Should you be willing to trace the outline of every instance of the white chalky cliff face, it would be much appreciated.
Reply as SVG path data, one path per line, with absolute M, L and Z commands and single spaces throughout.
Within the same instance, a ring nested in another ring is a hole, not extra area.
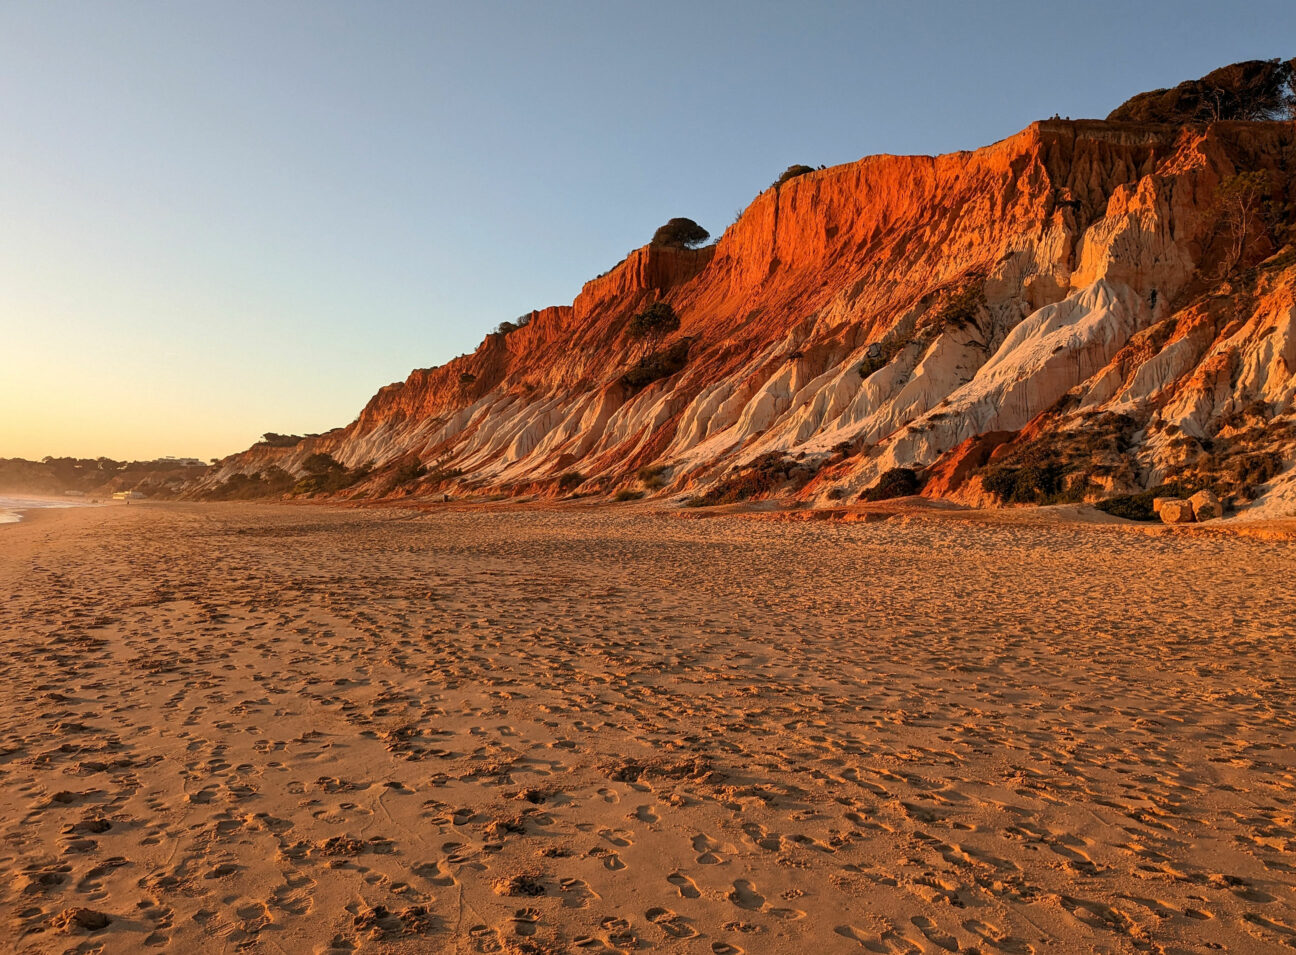
M 572 306 L 545 308 L 516 332 L 489 336 L 476 352 L 381 389 L 351 425 L 284 450 L 259 446 L 225 460 L 206 484 L 273 465 L 295 470 L 310 453 L 324 451 L 351 467 L 372 461 L 375 476 L 345 493 L 362 496 L 554 490 L 561 475 L 579 472 L 583 491 L 607 493 L 631 485 L 644 466 L 664 466 L 662 496 L 705 490 L 763 454 L 781 453 L 816 475 L 781 491 L 820 505 L 850 500 L 893 467 L 926 470 L 928 495 L 987 502 L 980 475 L 995 462 L 1039 460 L 1039 447 L 1082 446 L 1098 420 L 1121 431 L 1119 443 L 1072 456 L 1066 481 L 1084 496 L 1141 489 L 1184 474 L 1248 473 L 1266 479 L 1241 500 L 1244 515 L 1275 515 L 1296 509 L 1294 395 L 1296 391 L 1296 257 L 1291 254 L 1296 128 L 1292 123 L 1222 123 L 1196 128 L 1050 120 L 982 150 L 935 157 L 880 156 L 806 174 L 761 194 L 713 247 L 692 250 L 647 246 L 585 287 Z M 631 317 L 657 298 L 672 304 L 682 325 L 661 347 L 689 340 L 683 369 L 638 388 L 621 379 L 641 353 L 625 332 Z M 1222 183 L 1248 172 L 1262 172 L 1265 186 L 1239 262 L 1220 199 Z M 459 475 L 444 483 L 391 487 L 383 468 L 416 459 Z

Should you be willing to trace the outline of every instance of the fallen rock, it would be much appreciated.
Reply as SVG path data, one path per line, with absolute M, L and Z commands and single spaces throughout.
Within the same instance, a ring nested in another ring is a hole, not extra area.
M 1208 490 L 1202 490 L 1191 496 L 1188 500 L 1192 506 L 1195 520 L 1199 522 L 1220 518 L 1223 513 L 1222 505 L 1218 497 L 1212 492 Z
M 1158 513 L 1163 523 L 1170 524 L 1178 524 L 1191 523 L 1195 521 L 1195 516 L 1192 504 L 1188 500 L 1173 499 L 1160 499 L 1161 503 Z

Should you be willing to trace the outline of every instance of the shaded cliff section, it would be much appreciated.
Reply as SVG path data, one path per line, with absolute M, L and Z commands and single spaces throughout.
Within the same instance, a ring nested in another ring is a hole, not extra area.
M 591 494 L 670 497 L 702 504 L 771 496 L 830 506 L 876 493 L 884 485 L 972 503 L 1092 500 L 1173 482 L 1212 487 L 1241 508 L 1296 506 L 1292 477 L 1296 362 L 1296 261 L 1292 247 L 1296 139 L 1292 123 L 1231 121 L 1189 126 L 1140 122 L 1044 121 L 982 150 L 931 157 L 878 156 L 797 176 L 761 193 L 714 245 L 699 249 L 647 245 L 584 287 L 572 305 L 538 310 L 517 330 L 489 336 L 475 352 L 381 389 L 349 426 L 287 447 L 258 446 L 220 462 L 191 493 L 208 496 L 273 468 L 305 480 L 325 456 L 340 469 L 327 493 L 367 499 Z M 667 302 L 681 326 L 649 356 L 627 330 L 632 318 L 653 302 Z M 626 371 L 647 359 L 661 360 L 662 378 L 628 385 Z

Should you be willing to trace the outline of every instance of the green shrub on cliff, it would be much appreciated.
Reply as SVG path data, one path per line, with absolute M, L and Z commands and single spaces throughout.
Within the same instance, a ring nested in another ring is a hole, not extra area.
M 644 487 L 650 490 L 657 490 L 665 486 L 666 482 L 665 473 L 670 469 L 665 465 L 650 465 L 639 468 L 636 477 Z
M 342 470 L 343 466 L 327 453 L 317 452 L 308 456 L 302 463 L 303 470 L 309 475 L 323 475 Z
M 663 339 L 679 329 L 680 321 L 672 306 L 663 300 L 653 303 L 632 318 L 627 328 L 627 332 L 631 338 L 644 341 L 653 349 Z
M 327 453 L 317 452 L 307 457 L 301 465 L 306 474 L 293 485 L 292 493 L 300 495 L 322 493 L 332 493 L 348 488 L 368 477 L 372 470 L 372 466 L 368 464 L 352 469 L 348 469 Z
M 1061 502 L 1064 498 L 1065 480 L 1069 472 L 1063 466 L 1053 463 L 1018 466 L 999 466 L 987 468 L 982 475 L 983 487 L 1002 503 L 1047 504 Z
M 580 472 L 568 472 L 560 476 L 557 482 L 558 490 L 563 493 L 571 493 L 585 481 L 585 477 Z
M 642 358 L 622 376 L 621 383 L 628 391 L 635 392 L 658 380 L 666 378 L 679 372 L 686 366 L 691 343 L 690 339 L 685 338 L 674 343 L 669 349 L 652 353 Z
M 781 490 L 797 490 L 806 485 L 816 474 L 816 468 L 786 456 L 781 452 L 769 452 L 758 457 L 727 476 L 704 493 L 688 500 L 684 506 L 699 507 L 739 502 L 754 498 L 767 496 Z

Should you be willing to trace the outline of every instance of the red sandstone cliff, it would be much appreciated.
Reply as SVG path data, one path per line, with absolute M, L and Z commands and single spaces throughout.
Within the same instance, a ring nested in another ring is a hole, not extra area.
M 349 467 L 372 464 L 373 472 L 346 493 L 365 496 L 517 492 L 557 488 L 608 494 L 625 487 L 664 495 L 781 493 L 820 503 L 852 499 L 897 467 L 928 477 L 927 493 L 976 501 L 1019 482 L 1023 501 L 1040 471 L 1051 484 L 1037 496 L 1092 497 L 1188 477 L 1234 495 L 1241 504 L 1258 495 L 1272 509 L 1296 506 L 1291 470 L 1296 384 L 1296 255 L 1292 251 L 1296 125 L 1241 121 L 1190 127 L 1051 120 L 981 150 L 934 157 L 878 156 L 797 177 L 760 195 L 714 246 L 695 250 L 648 245 L 584 288 L 571 306 L 542 309 L 516 332 L 489 335 L 476 352 L 381 389 L 350 426 L 286 449 L 255 448 L 222 462 L 205 486 L 275 465 L 296 472 L 310 453 L 326 452 Z M 674 307 L 682 326 L 662 347 L 688 351 L 682 370 L 635 390 L 621 379 L 638 354 L 625 329 L 632 316 L 659 297 Z M 1240 188 L 1253 214 L 1240 234 L 1227 213 Z M 648 465 L 657 473 L 645 483 L 635 475 Z

